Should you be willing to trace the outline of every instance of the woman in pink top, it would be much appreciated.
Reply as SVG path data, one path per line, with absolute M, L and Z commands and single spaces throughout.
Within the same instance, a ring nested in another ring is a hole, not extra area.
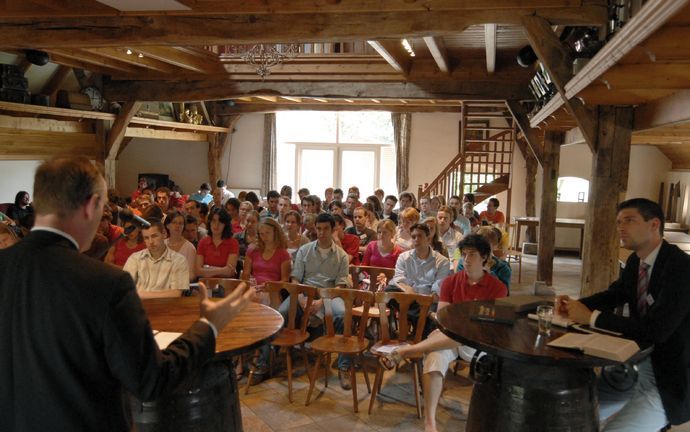
M 257 287 L 262 287 L 265 282 L 274 281 L 288 281 L 291 269 L 291 258 L 286 248 L 286 238 L 279 224 L 273 218 L 262 218 L 258 229 L 259 233 L 259 237 L 255 245 L 250 246 L 246 253 L 241 279 L 249 280 L 250 276 L 254 277 Z
M 367 247 L 364 254 L 362 265 L 389 268 L 395 268 L 398 257 L 403 250 L 392 241 L 395 236 L 396 228 L 395 224 L 390 219 L 385 219 L 377 225 L 378 240 L 370 242 Z

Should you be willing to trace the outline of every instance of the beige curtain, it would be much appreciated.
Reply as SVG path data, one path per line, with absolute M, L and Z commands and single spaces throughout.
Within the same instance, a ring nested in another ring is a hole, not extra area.
M 277 170 L 276 161 L 277 146 L 276 141 L 276 117 L 274 112 L 269 114 L 265 114 L 264 127 L 263 161 L 262 164 L 262 181 L 261 190 L 264 197 L 270 190 L 274 190 L 276 186 L 276 168 Z
M 411 113 L 391 113 L 392 122 L 394 131 L 394 135 L 396 154 L 396 184 L 399 192 L 407 191 L 409 185 L 409 160 L 410 146 L 411 124 Z

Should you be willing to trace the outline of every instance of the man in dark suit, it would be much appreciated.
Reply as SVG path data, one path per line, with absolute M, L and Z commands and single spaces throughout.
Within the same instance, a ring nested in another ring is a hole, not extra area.
M 618 207 L 617 228 L 622 246 L 633 251 L 620 278 L 605 291 L 577 301 L 571 300 L 566 296 L 558 296 L 557 301 L 559 311 L 576 321 L 593 327 L 622 333 L 624 337 L 655 345 L 652 354 L 638 364 L 638 380 L 630 391 L 617 394 L 600 385 L 600 414 L 603 420 L 614 412 L 612 407 L 621 408 L 603 430 L 656 431 L 668 424 L 679 424 L 690 420 L 690 256 L 663 240 L 664 216 L 659 204 L 639 198 L 623 202 Z M 626 303 L 629 307 L 629 318 L 614 314 L 613 309 Z
M 252 293 L 246 288 L 218 303 L 210 302 L 203 287 L 200 306 L 201 318 L 165 350 L 159 350 L 131 277 L 126 273 L 79 253 L 88 248 L 99 224 L 106 199 L 106 184 L 101 174 L 86 158 L 62 158 L 44 163 L 37 169 L 34 188 L 36 220 L 33 230 L 22 242 L 0 252 L 0 405 L 0 431 L 129 431 L 131 421 L 126 412 L 123 396 L 125 389 L 143 400 L 150 400 L 171 391 L 214 356 L 215 335 L 247 305 Z

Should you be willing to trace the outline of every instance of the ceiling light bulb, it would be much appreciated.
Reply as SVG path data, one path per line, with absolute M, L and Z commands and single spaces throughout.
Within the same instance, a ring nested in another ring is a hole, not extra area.
M 127 55 L 132 55 L 132 51 L 131 49 L 127 49 L 126 52 Z
M 138 57 L 141 58 L 145 57 L 144 56 L 142 53 L 138 53 Z

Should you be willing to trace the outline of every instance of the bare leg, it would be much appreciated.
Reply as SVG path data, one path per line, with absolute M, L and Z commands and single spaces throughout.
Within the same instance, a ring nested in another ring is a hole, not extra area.
M 407 357 L 424 354 L 429 352 L 455 348 L 460 346 L 461 344 L 451 339 L 440 331 L 435 329 L 425 340 L 421 341 L 417 344 L 403 346 L 398 349 L 398 353 L 403 357 Z
M 437 432 L 436 425 L 436 411 L 442 391 L 443 385 L 443 375 L 437 371 L 426 373 L 422 377 L 424 396 L 425 401 L 424 408 L 425 432 Z

